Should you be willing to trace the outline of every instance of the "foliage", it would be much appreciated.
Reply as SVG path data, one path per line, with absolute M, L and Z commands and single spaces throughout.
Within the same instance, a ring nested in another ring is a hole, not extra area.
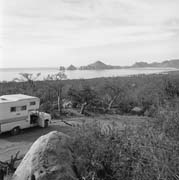
M 49 87 L 55 90 L 55 93 L 57 97 L 57 101 L 58 109 L 61 115 L 62 111 L 62 93 L 64 85 L 63 81 L 61 80 L 65 80 L 67 77 L 64 71 L 62 70 L 61 69 L 58 73 L 50 75 L 48 73 L 48 76 L 43 80 L 50 81 L 55 81 L 55 83 L 51 84 L 53 83 L 48 84 L 51 86 Z
M 75 160 L 75 165 L 81 178 L 85 180 L 146 180 L 150 179 L 169 180 L 179 180 L 179 155 L 178 126 L 176 126 L 178 115 L 176 110 L 172 116 L 166 114 L 162 122 L 159 123 L 161 116 L 158 120 L 145 122 L 135 128 L 128 125 L 122 130 L 117 129 L 115 122 L 111 128 L 110 126 L 108 131 L 104 131 L 104 130 L 99 122 L 95 122 L 91 124 L 85 124 L 81 127 L 79 127 L 74 138 L 73 145 Z M 163 126 L 165 123 L 165 129 Z M 168 126 L 170 121 L 170 126 Z
M 179 96 L 179 78 L 171 78 L 173 79 L 170 78 L 168 79 L 166 79 L 165 84 L 166 82 L 165 87 L 165 91 L 167 95 L 171 98 L 173 98 Z
M 16 168 L 16 163 L 21 160 L 22 160 L 23 157 L 21 156 L 19 156 L 20 151 L 19 151 L 14 155 L 16 156 L 11 155 L 11 157 L 10 161 L 5 161 L 7 162 L 0 161 L 0 178 L 3 180 L 5 175 L 8 176 L 9 174 L 9 176 L 13 173 L 15 172 Z
M 179 103 L 179 75 L 175 74 L 149 75 L 145 75 L 126 77 L 121 77 L 80 80 L 64 80 L 62 75 L 52 76 L 43 81 L 34 81 L 35 88 L 33 88 L 32 95 L 37 96 L 41 99 L 41 110 L 52 113 L 53 117 L 58 118 L 57 107 L 57 98 L 59 87 L 62 87 L 63 91 L 60 91 L 62 97 L 71 100 L 75 108 L 82 105 L 86 102 L 88 106 L 86 108 L 91 111 L 101 108 L 107 109 L 112 101 L 111 108 L 115 107 L 122 113 L 130 113 L 132 108 L 138 106 L 144 108 L 144 113 L 148 112 L 148 115 L 155 117 L 150 121 L 145 122 L 135 128 L 128 125 L 122 130 L 117 129 L 115 122 L 112 127 L 108 127 L 108 131 L 104 130 L 99 122 L 85 124 L 77 129 L 73 141 L 73 147 L 76 166 L 80 177 L 84 180 L 149 180 L 147 179 L 156 180 L 179 180 Z M 29 94 L 29 86 L 28 82 L 5 82 L 0 84 L 0 95 L 18 93 Z
M 42 73 L 36 73 L 38 74 L 34 75 L 31 73 L 20 73 L 19 76 L 20 74 L 20 78 L 14 78 L 13 81 L 25 82 L 25 81 L 33 83 L 32 82 L 38 79 L 41 74 Z
M 86 108 L 89 111 L 110 112 L 115 108 L 117 112 L 122 114 L 126 113 L 130 114 L 132 109 L 137 106 L 143 108 L 143 114 L 150 116 L 155 117 L 160 108 L 166 104 L 179 96 L 179 73 L 164 74 L 158 75 L 143 75 L 124 77 L 100 78 L 92 79 L 80 80 L 66 80 L 66 77 L 63 71 L 55 75 L 50 75 L 42 81 L 33 81 L 34 86 L 32 87 L 29 82 L 6 82 L 0 83 L 0 95 L 18 93 L 27 94 L 37 96 L 41 99 L 41 110 L 51 112 L 57 109 L 58 102 L 57 97 L 59 97 L 60 105 L 62 105 L 63 98 L 64 99 L 72 101 L 73 107 L 78 109 L 86 101 L 88 102 Z
M 91 87 L 87 85 L 83 85 L 78 91 L 72 87 L 70 88 L 68 92 L 68 96 L 69 96 L 72 102 L 73 107 L 82 106 L 85 104 L 85 106 L 89 108 L 90 106 L 90 110 L 94 105 L 95 107 L 98 103 L 98 97 L 95 91 Z

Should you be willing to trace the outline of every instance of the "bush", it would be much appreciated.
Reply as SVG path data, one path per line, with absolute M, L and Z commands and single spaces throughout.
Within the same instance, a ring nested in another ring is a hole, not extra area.
M 174 107 L 172 108 L 171 106 L 166 109 L 164 109 L 157 114 L 157 117 L 155 121 L 154 122 L 154 127 L 159 131 L 164 133 L 168 138 L 178 140 L 179 142 L 179 111 L 178 107 Z
M 179 96 L 179 72 L 176 73 L 165 74 L 157 75 L 142 75 L 126 77 L 117 77 L 101 78 L 81 80 L 63 80 L 63 93 L 61 94 L 64 99 L 70 99 L 74 108 L 80 107 L 85 101 L 88 105 L 85 107 L 89 109 L 88 110 L 96 112 L 108 112 L 107 109 L 117 108 L 120 110 L 121 114 L 130 113 L 132 108 L 136 106 L 141 107 L 146 111 L 149 116 L 155 116 L 158 108 L 166 102 L 163 101 L 167 100 L 171 101 Z M 57 96 L 56 81 L 43 80 L 45 81 L 35 81 L 33 87 L 27 82 L 0 82 L 0 95 L 11 94 L 17 94 L 22 93 L 24 94 L 36 96 L 40 98 L 42 104 L 41 109 L 43 111 L 50 112 L 56 109 L 52 104 L 57 103 Z M 151 109 L 152 106 L 155 109 Z
M 106 131 L 102 127 L 99 122 L 84 125 L 78 128 L 76 135 L 73 142 L 73 146 L 75 159 L 75 164 L 78 170 L 81 179 L 90 180 L 138 180 L 161 179 L 159 180 L 167 179 L 171 180 L 175 180 L 179 178 L 179 142 L 175 139 L 176 135 L 168 132 L 172 132 L 161 128 L 164 122 L 156 127 L 156 123 L 158 123 L 158 121 L 154 122 L 147 122 L 135 128 L 128 125 L 126 127 L 123 131 L 118 130 L 115 124 Z M 169 127 L 168 128 L 174 132 L 177 132 L 178 129 L 174 125 Z M 171 123 L 175 122 L 175 118 Z

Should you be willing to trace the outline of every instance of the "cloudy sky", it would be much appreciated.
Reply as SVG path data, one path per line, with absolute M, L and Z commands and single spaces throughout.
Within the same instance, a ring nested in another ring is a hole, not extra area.
M 179 4 L 179 0 L 1 0 L 0 31 L 0 67 L 51 67 L 62 65 L 66 66 L 73 64 L 77 66 L 84 65 L 100 60 L 108 64 L 119 65 L 130 65 L 137 61 L 145 61 L 149 62 L 158 61 L 162 61 L 168 59 L 179 58 L 179 14 L 178 10 Z

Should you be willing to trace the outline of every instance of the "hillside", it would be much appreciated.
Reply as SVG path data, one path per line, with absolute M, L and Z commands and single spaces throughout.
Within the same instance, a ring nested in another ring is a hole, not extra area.
M 110 69 L 118 69 L 122 67 L 118 66 L 107 65 L 104 63 L 100 61 L 97 61 L 93 63 L 86 66 L 82 66 L 78 69 L 83 70 L 95 70 Z
M 83 70 L 96 70 L 105 69 L 109 69 L 110 66 L 107 65 L 100 61 L 97 61 L 93 63 L 86 66 L 81 66 L 80 69 Z
M 160 63 L 155 62 L 151 63 L 141 62 L 137 62 L 133 65 L 130 67 L 135 67 L 139 68 L 142 67 L 162 67 L 175 68 L 179 68 L 179 59 L 174 59 L 176 60 L 170 60 L 164 61 Z
M 82 66 L 78 69 L 83 70 L 96 70 L 113 69 L 130 68 L 138 68 L 153 67 L 170 68 L 179 68 L 179 60 L 177 59 L 173 60 L 170 60 L 164 61 L 160 63 L 156 62 L 151 63 L 143 62 L 137 62 L 131 66 L 123 66 L 125 67 L 119 66 L 107 65 L 101 61 L 97 61 L 93 63 L 86 66 Z
M 77 69 L 74 65 L 70 65 L 67 69 L 68 70 L 77 70 Z

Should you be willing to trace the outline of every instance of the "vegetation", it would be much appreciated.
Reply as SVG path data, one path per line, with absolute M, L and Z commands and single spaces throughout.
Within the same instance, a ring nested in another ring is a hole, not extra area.
M 55 90 L 56 91 L 57 99 L 57 105 L 59 113 L 62 114 L 62 93 L 64 85 L 63 81 L 61 81 L 67 78 L 66 75 L 63 70 L 59 71 L 58 73 L 46 76 L 48 77 L 44 79 L 46 80 L 44 81 L 55 81 L 55 83 L 49 83 L 50 87 L 51 88 Z
M 15 155 L 15 156 L 12 155 L 10 160 L 8 163 L 7 161 L 5 162 L 0 161 L 0 180 L 4 180 L 4 177 L 9 175 L 10 177 L 11 175 L 11 174 L 15 172 L 16 168 L 15 166 L 16 166 L 17 161 L 23 160 L 22 159 L 22 157 L 19 157 L 19 155 L 20 151 L 18 151 Z
M 155 117 L 160 108 L 164 106 L 173 99 L 177 99 L 179 95 L 179 83 L 178 72 L 169 74 L 153 75 L 142 75 L 127 77 L 100 78 L 84 80 L 64 80 L 67 78 L 64 72 L 59 72 L 58 74 L 49 76 L 42 81 L 34 81 L 33 78 L 28 78 L 22 82 L 6 82 L 0 83 L 0 95 L 18 93 L 22 93 L 37 96 L 41 99 L 41 110 L 51 113 L 53 116 L 58 109 L 62 114 L 63 101 L 71 101 L 73 107 L 78 109 L 84 114 L 86 110 L 95 112 L 106 113 L 106 112 L 111 113 L 112 112 L 120 114 L 131 114 L 133 108 L 138 107 L 142 109 L 141 115 L 145 115 Z
M 72 147 L 75 159 L 74 166 L 80 179 L 87 180 L 153 180 L 179 180 L 179 89 L 179 72 L 166 74 L 156 75 L 143 75 L 127 77 L 100 78 L 85 80 L 64 80 L 66 75 L 58 74 L 47 78 L 43 81 L 33 81 L 33 86 L 30 86 L 29 81 L 21 82 L 8 82 L 0 83 L 0 95 L 16 93 L 22 93 L 37 96 L 41 99 L 41 108 L 43 111 L 50 112 L 55 118 L 54 111 L 61 109 L 63 100 L 68 100 L 72 103 L 72 107 L 78 109 L 83 115 L 87 111 L 100 113 L 131 114 L 133 107 L 140 107 L 142 110 L 142 115 L 151 116 L 151 119 L 136 126 L 127 123 L 123 130 L 119 130 L 115 121 L 112 127 L 108 127 L 106 131 L 99 122 L 85 124 L 77 128 L 73 140 Z
M 89 180 L 147 180 L 151 179 L 156 180 L 178 180 L 179 178 L 179 128 L 179 111 L 166 111 L 170 114 L 159 114 L 157 119 L 143 123 L 134 128 L 127 124 L 123 131 L 118 129 L 117 130 L 115 122 L 111 128 L 110 126 L 108 131 L 104 131 L 99 122 L 96 122 L 92 124 L 86 124 L 78 129 L 74 138 L 73 144 L 73 148 L 75 156 L 75 164 L 80 179 Z
M 94 106 L 96 101 L 97 101 L 98 98 L 96 93 L 95 90 L 92 89 L 89 85 L 83 84 L 81 88 L 77 90 L 75 88 L 71 87 L 68 91 L 68 96 L 70 97 L 73 104 L 73 107 L 77 107 L 78 104 L 80 104 L 81 108 L 80 113 L 83 114 L 84 114 L 85 108 L 90 106 Z

